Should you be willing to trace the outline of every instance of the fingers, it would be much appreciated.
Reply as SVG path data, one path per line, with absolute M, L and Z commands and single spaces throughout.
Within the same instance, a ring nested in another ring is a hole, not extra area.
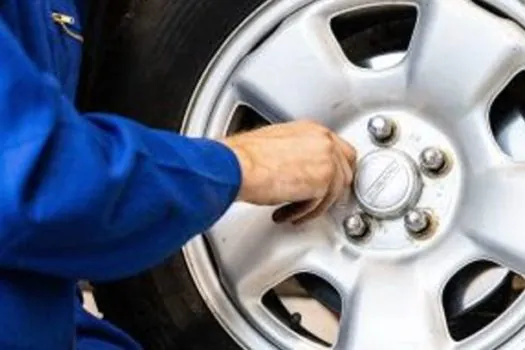
M 292 203 L 277 210 L 274 215 L 274 220 L 278 222 L 288 221 L 295 223 L 301 223 L 323 214 L 334 204 L 351 184 L 356 158 L 356 151 L 351 145 L 324 126 L 313 122 L 293 122 L 286 124 L 274 125 L 224 139 L 222 142 L 234 152 L 239 162 L 242 178 L 238 200 L 258 205 L 273 205 L 285 203 Z
M 353 156 L 349 159 L 344 153 L 342 149 L 338 149 L 337 154 L 338 160 L 344 174 L 344 186 L 346 187 L 351 185 L 353 178 L 353 173 L 355 161 L 355 152 L 352 152 Z
M 351 167 L 348 159 L 341 148 L 337 147 L 333 156 L 333 160 L 336 170 L 333 177 L 328 185 L 328 189 L 322 198 L 304 202 L 291 204 L 283 207 L 277 210 L 274 215 L 274 220 L 279 223 L 282 222 L 290 222 L 294 224 L 300 224 L 313 219 L 325 213 L 334 203 L 338 201 L 346 189 L 351 183 L 353 175 Z
M 337 158 L 336 163 L 338 169 L 329 189 L 325 196 L 315 207 L 301 213 L 297 216 L 290 220 L 292 223 L 297 225 L 321 216 L 335 203 L 339 200 L 344 192 L 345 188 L 347 188 L 350 183 L 352 178 L 351 171 L 345 171 L 345 165 L 349 170 L 349 167 L 341 151 L 335 157 Z
M 338 149 L 335 155 L 335 161 L 337 168 L 337 172 L 328 191 L 322 201 L 314 208 L 307 212 L 305 212 L 299 217 L 292 222 L 295 224 L 300 224 L 313 219 L 322 215 L 333 205 L 340 200 L 345 190 L 349 187 L 352 182 L 352 176 L 353 178 L 352 170 L 342 150 Z
M 329 134 L 330 138 L 334 141 L 336 145 L 342 152 L 347 161 L 353 169 L 356 159 L 356 153 L 355 149 L 352 145 L 324 126 L 309 121 L 305 121 L 308 128 L 316 127 L 321 129 L 328 134 Z

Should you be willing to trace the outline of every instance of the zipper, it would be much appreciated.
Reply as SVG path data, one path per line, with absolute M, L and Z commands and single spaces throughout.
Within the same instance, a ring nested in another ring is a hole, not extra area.
M 52 12 L 51 16 L 53 21 L 54 22 L 61 26 L 61 27 L 65 33 L 74 39 L 82 43 L 84 40 L 83 36 L 72 29 L 70 27 L 74 25 L 75 21 L 74 17 L 61 13 L 56 12 Z

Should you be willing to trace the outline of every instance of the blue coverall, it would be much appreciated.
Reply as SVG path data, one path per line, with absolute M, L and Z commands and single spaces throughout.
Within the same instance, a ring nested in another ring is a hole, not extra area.
M 75 349 L 138 349 L 138 345 L 120 331 L 83 313 L 75 304 L 75 282 L 79 279 L 101 281 L 129 276 L 162 261 L 194 235 L 204 230 L 220 217 L 236 197 L 241 181 L 239 165 L 233 153 L 221 144 L 211 140 L 186 138 L 173 133 L 152 130 L 119 116 L 96 113 L 79 114 L 73 104 L 81 57 L 81 42 L 66 33 L 63 28 L 52 20 L 52 12 L 66 14 L 76 20 L 68 29 L 80 33 L 83 13 L 82 0 L 0 0 L 0 350 L 37 349 L 48 350 Z

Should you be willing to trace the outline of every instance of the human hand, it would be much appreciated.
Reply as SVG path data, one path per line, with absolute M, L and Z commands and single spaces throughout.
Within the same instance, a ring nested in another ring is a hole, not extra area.
M 279 222 L 290 222 L 298 224 L 322 215 L 338 200 L 352 181 L 356 155 L 354 148 L 325 127 L 313 122 L 301 121 L 274 125 L 226 138 L 222 142 L 232 149 L 238 157 L 242 172 L 242 183 L 238 199 L 258 205 L 272 205 L 287 204 L 274 212 L 274 221 Z

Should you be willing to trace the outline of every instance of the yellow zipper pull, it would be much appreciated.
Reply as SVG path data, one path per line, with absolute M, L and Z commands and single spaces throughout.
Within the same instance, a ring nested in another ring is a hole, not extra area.
M 68 27 L 75 24 L 75 19 L 71 16 L 64 14 L 56 12 L 52 12 L 52 18 L 54 22 L 60 25 L 65 32 L 67 34 L 71 37 L 80 42 L 84 42 L 83 36 L 75 32 Z

